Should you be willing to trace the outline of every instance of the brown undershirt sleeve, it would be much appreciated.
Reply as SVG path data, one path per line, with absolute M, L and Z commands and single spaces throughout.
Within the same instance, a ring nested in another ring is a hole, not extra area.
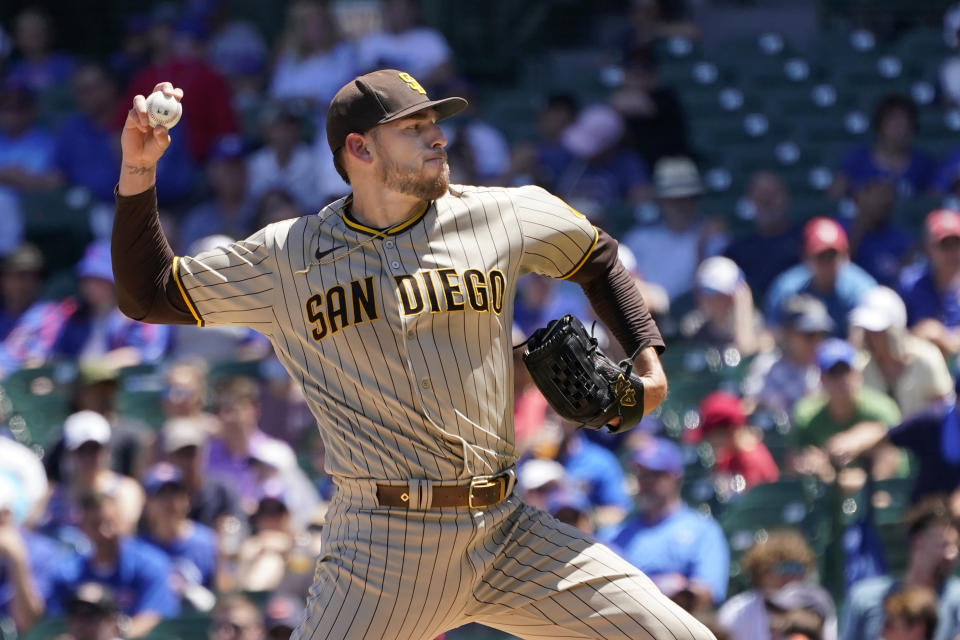
M 631 275 L 619 260 L 617 251 L 618 243 L 603 230 L 598 229 L 598 240 L 587 260 L 570 278 L 582 287 L 599 319 L 608 327 L 629 356 L 641 345 L 654 346 L 659 354 L 665 349 L 665 343 Z
M 115 191 L 116 207 L 112 237 L 112 260 L 119 308 L 126 316 L 139 321 L 160 324 L 199 324 L 198 320 L 191 312 L 175 278 L 172 267 L 174 256 L 160 225 L 155 186 L 134 196 L 121 196 Z

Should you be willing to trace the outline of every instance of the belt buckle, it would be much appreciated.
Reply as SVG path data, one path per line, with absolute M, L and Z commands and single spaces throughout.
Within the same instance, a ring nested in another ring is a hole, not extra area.
M 480 509 L 486 506 L 492 505 L 474 505 L 474 490 L 479 489 L 485 489 L 497 485 L 500 487 L 499 496 L 495 504 L 502 502 L 505 496 L 506 484 L 505 479 L 502 475 L 492 476 L 489 475 L 485 476 L 476 476 L 471 478 L 468 490 L 468 506 L 472 509 Z

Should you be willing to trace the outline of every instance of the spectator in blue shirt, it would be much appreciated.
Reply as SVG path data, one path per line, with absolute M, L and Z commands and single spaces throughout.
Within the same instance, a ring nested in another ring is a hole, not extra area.
M 216 234 L 223 234 L 233 238 L 245 238 L 252 232 L 256 214 L 256 207 L 248 192 L 248 174 L 245 145 L 241 137 L 237 135 L 227 135 L 215 141 L 211 149 L 206 170 L 207 177 L 213 191 L 211 199 L 192 208 L 184 218 L 179 231 L 179 250 L 186 253 L 187 247 L 204 237 Z
M 10 474 L 0 474 L 0 618 L 11 618 L 20 633 L 25 633 L 43 614 L 45 600 L 50 596 L 52 575 L 60 555 L 59 547 L 52 541 L 21 526 L 17 513 L 22 510 L 15 505 L 23 490 Z
M 0 210 L 4 211 L 0 218 L 0 255 L 5 255 L 21 242 L 23 234 L 23 213 L 21 209 L 20 198 L 23 193 L 46 190 L 59 186 L 60 182 L 53 165 L 53 139 L 47 131 L 36 123 L 36 97 L 27 89 L 7 81 L 0 90 Z
M 88 246 L 83 257 L 75 268 L 80 294 L 60 301 L 40 301 L 31 306 L 22 316 L 0 345 L 0 379 L 27 363 L 37 365 L 54 358 L 75 359 L 102 359 L 116 367 L 160 361 L 168 351 L 171 333 L 170 327 L 137 322 L 124 316 L 117 306 L 109 241 L 96 241 Z
M 143 479 L 143 484 L 147 497 L 142 524 L 140 539 L 164 553 L 173 566 L 175 575 L 174 588 L 183 596 L 189 598 L 191 589 L 197 584 L 213 590 L 216 566 L 217 541 L 215 532 L 208 527 L 188 519 L 190 499 L 182 474 L 178 468 L 168 463 L 159 463 L 148 470 Z
M 904 269 L 900 282 L 900 293 L 907 307 L 908 325 L 915 334 L 936 344 L 947 357 L 960 352 L 960 212 L 943 209 L 933 211 L 927 216 L 925 224 L 925 246 L 927 262 Z
M 840 637 L 846 640 L 873 640 L 880 637 L 884 615 L 884 600 L 890 595 L 905 587 L 920 586 L 930 588 L 939 595 L 939 621 L 932 640 L 953 640 L 960 632 L 960 579 L 953 574 L 958 555 L 957 548 L 960 541 L 960 532 L 945 499 L 931 496 L 910 509 L 905 517 L 908 531 L 907 540 L 909 555 L 906 569 L 901 579 L 888 575 L 868 578 L 854 584 L 848 596 L 840 627 Z
M 636 450 L 632 457 L 632 471 L 637 478 L 636 514 L 614 528 L 600 532 L 598 539 L 608 544 L 652 579 L 669 596 L 688 604 L 692 610 L 719 605 L 725 599 L 729 573 L 729 548 L 718 522 L 686 505 L 680 496 L 684 473 L 683 454 L 677 445 L 666 439 L 657 438 Z
M 622 146 L 621 141 L 625 132 L 625 123 L 619 113 L 608 104 L 595 104 L 584 108 L 574 123 L 565 130 L 560 138 L 563 152 L 549 159 L 554 165 L 544 168 L 553 178 L 551 183 L 557 192 L 586 215 L 600 219 L 606 207 L 623 202 L 639 203 L 649 196 L 647 170 L 639 154 Z
M 114 129 L 112 122 L 119 95 L 116 80 L 104 66 L 95 62 L 82 64 L 75 72 L 71 81 L 73 97 L 77 110 L 62 122 L 54 139 L 54 161 L 57 169 L 68 183 L 86 188 L 95 200 L 105 203 L 114 203 L 113 191 L 120 159 L 118 142 L 119 132 Z M 194 166 L 189 158 L 185 139 L 181 136 L 172 138 L 169 158 L 165 154 L 158 164 L 157 181 L 163 192 L 160 206 L 180 200 L 192 189 L 194 182 Z
M 625 478 L 622 467 L 614 454 L 603 446 L 584 437 L 575 424 L 565 421 L 557 434 L 559 441 L 555 440 L 551 444 L 555 446 L 553 459 L 560 463 L 566 471 L 568 484 L 573 488 L 583 492 L 595 507 L 595 517 L 599 526 L 612 525 L 621 521 L 632 506 L 631 501 L 626 492 Z
M 820 217 L 809 220 L 804 229 L 804 262 L 789 269 L 778 276 L 771 286 L 765 307 L 765 315 L 770 323 L 778 326 L 782 324 L 781 314 L 785 300 L 796 294 L 809 293 L 822 301 L 826 307 L 837 328 L 837 335 L 847 336 L 847 316 L 866 293 L 877 285 L 876 281 L 860 267 L 850 262 L 848 240 L 845 232 L 837 222 L 828 218 Z
M 190 508 L 188 514 L 189 519 L 222 533 L 228 520 L 242 515 L 235 486 L 226 481 L 208 476 L 206 466 L 206 448 L 208 437 L 207 429 L 213 428 L 213 424 L 202 415 L 173 417 L 165 422 L 161 432 L 162 450 L 167 461 L 179 470 L 188 493 Z M 182 393 L 179 386 L 182 380 L 168 380 L 168 395 Z
M 911 452 L 917 461 L 915 465 L 917 476 L 913 486 L 912 501 L 917 501 L 927 496 L 953 492 L 960 487 L 960 423 L 956 404 L 952 402 L 949 407 L 927 411 L 913 416 L 889 430 L 886 438 L 895 445 Z
M 125 364 L 155 363 L 162 359 L 169 347 L 171 333 L 169 327 L 136 322 L 123 315 L 117 306 L 109 244 L 104 241 L 96 241 L 88 246 L 83 257 L 75 269 L 80 291 L 79 305 L 76 312 L 69 319 L 53 348 L 54 354 L 63 357 L 87 358 L 116 356 Z M 126 355 L 121 358 L 120 350 L 125 350 Z
M 874 178 L 887 178 L 895 183 L 898 196 L 902 199 L 922 194 L 932 188 L 936 171 L 934 158 L 912 146 L 917 124 L 917 107 L 909 97 L 892 93 L 880 100 L 875 110 L 872 122 L 875 140 L 872 146 L 863 145 L 851 151 L 842 162 L 829 193 L 836 198 L 849 194 L 851 184 L 862 184 Z
M 11 64 L 8 73 L 9 79 L 36 92 L 55 90 L 62 86 L 69 78 L 74 66 L 74 61 L 68 54 L 52 51 L 53 37 L 50 17 L 41 9 L 35 6 L 23 10 L 16 17 L 14 34 L 20 59 Z
M 160 552 L 143 542 L 120 535 L 116 501 L 108 494 L 89 494 L 82 500 L 82 529 L 92 545 L 89 552 L 72 556 L 60 566 L 54 579 L 53 595 L 47 603 L 50 615 L 61 615 L 63 604 L 79 585 L 89 582 L 101 583 L 113 591 L 119 610 L 130 619 L 127 631 L 129 638 L 142 638 L 164 618 L 176 617 L 180 609 L 176 595 L 171 588 L 171 566 L 166 557 Z
M 845 224 L 851 247 L 852 260 L 884 286 L 896 286 L 901 269 L 908 259 L 914 244 L 909 231 L 892 221 L 896 198 L 895 184 L 890 179 L 879 177 L 854 185 L 854 199 L 857 211 L 854 219 Z
M 777 174 L 771 171 L 764 170 L 757 172 L 751 177 L 746 195 L 754 212 L 754 228 L 748 233 L 732 241 L 723 254 L 734 261 L 742 270 L 756 300 L 762 300 L 774 278 L 801 260 L 802 236 L 799 226 L 790 223 L 790 194 L 787 186 Z

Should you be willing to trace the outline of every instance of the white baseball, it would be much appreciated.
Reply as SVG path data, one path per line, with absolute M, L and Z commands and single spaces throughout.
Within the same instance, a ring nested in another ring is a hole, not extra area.
M 182 107 L 180 102 L 176 98 L 166 95 L 161 91 L 157 91 L 146 97 L 146 108 L 149 121 L 151 126 L 161 125 L 169 129 L 176 125 L 182 114 Z

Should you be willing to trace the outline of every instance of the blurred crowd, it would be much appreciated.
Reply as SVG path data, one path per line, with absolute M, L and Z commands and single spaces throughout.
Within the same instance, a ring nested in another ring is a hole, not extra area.
M 158 172 L 161 219 L 176 253 L 189 255 L 241 238 L 274 221 L 311 214 L 346 192 L 324 141 L 324 111 L 336 90 L 355 75 L 383 66 L 408 71 L 434 95 L 464 95 L 472 108 L 445 123 L 453 183 L 545 186 L 620 239 L 620 254 L 668 341 L 663 361 L 674 389 L 664 406 L 624 436 L 584 431 L 555 417 L 516 354 L 514 370 L 518 489 L 524 499 L 609 544 L 723 637 L 741 640 L 952 639 L 960 635 L 960 579 L 955 572 L 960 541 L 960 426 L 955 385 L 960 339 L 960 149 L 939 159 L 915 144 L 919 109 L 909 95 L 890 94 L 876 102 L 870 143 L 849 150 L 834 169 L 828 211 L 796 211 L 787 182 L 772 165 L 749 176 L 743 198 L 751 214 L 747 226 L 704 210 L 703 150 L 692 146 L 681 98 L 658 79 L 658 41 L 703 36 L 672 2 L 625 2 L 617 82 L 605 100 L 584 104 L 573 94 L 541 95 L 533 140 L 511 140 L 484 114 L 481 85 L 457 71 L 456 56 L 443 34 L 423 23 L 415 0 L 383 0 L 370 14 L 366 31 L 340 23 L 334 3 L 294 0 L 285 5 L 286 25 L 270 40 L 252 23 L 234 18 L 219 0 L 191 0 L 128 16 L 120 47 L 106 58 L 88 58 L 61 50 L 50 14 L 26 8 L 0 31 L 0 383 L 11 390 L 0 404 L 6 423 L 0 441 L 0 637 L 20 637 L 36 627 L 43 638 L 141 638 L 168 622 L 202 620 L 212 639 L 286 639 L 303 611 L 334 482 L 323 470 L 324 446 L 299 390 L 284 373 L 265 338 L 251 329 L 144 326 L 117 310 L 108 237 L 119 158 L 119 133 L 132 97 L 167 79 L 185 90 L 184 114 Z M 733 537 L 731 509 L 801 481 L 837 503 L 826 545 L 787 513 L 743 542 Z M 517 287 L 514 343 L 563 313 L 596 319 L 578 287 L 530 274 Z M 52 193 L 89 202 L 76 263 L 64 270 L 61 248 L 31 238 L 35 202 Z M 49 379 L 30 376 L 70 363 L 63 418 L 46 434 L 33 430 L 11 389 L 27 379 L 27 396 L 43 397 Z M 878 487 L 907 487 L 893 540 L 877 533 Z M 960 53 L 943 61 L 937 108 L 960 107 Z M 896 203 L 923 195 L 943 200 L 908 229 L 894 219 Z M 122 398 L 133 376 L 154 376 L 151 409 L 136 411 Z M 957 47 L 959 7 L 944 15 L 945 38 Z M 599 325 L 595 336 L 609 353 L 620 349 Z M 718 368 L 737 372 L 713 383 Z

